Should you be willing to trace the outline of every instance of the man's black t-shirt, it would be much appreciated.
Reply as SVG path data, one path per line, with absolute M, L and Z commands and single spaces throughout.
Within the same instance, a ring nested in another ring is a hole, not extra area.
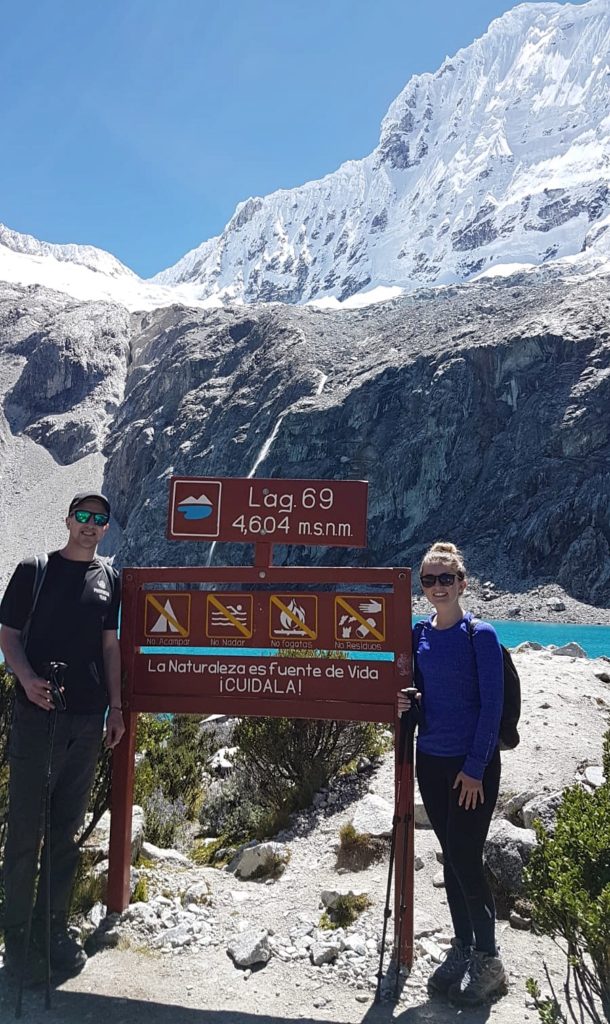
M 118 575 L 114 569 L 109 570 L 115 578 L 114 586 L 110 588 L 108 574 L 98 560 L 87 562 L 68 560 L 57 551 L 50 554 L 43 584 L 34 613 L 25 652 L 32 667 L 40 675 L 46 678 L 48 662 L 61 661 L 67 664 L 65 680 L 66 711 L 76 714 L 90 714 L 104 712 L 108 702 L 104 673 L 102 646 L 102 631 L 117 629 L 120 594 Z M 0 605 L 0 623 L 20 631 L 25 624 L 32 606 L 35 571 L 35 559 L 20 562 L 13 575 Z M 27 699 L 22 687 L 17 685 L 17 695 L 22 701 Z

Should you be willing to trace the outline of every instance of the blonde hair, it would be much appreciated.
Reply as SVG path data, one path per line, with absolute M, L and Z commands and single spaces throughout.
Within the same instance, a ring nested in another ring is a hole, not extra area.
M 453 543 L 444 541 L 436 541 L 432 545 L 426 552 L 422 560 L 420 568 L 420 574 L 425 564 L 432 562 L 440 563 L 448 566 L 458 573 L 466 575 L 465 565 L 462 553 Z

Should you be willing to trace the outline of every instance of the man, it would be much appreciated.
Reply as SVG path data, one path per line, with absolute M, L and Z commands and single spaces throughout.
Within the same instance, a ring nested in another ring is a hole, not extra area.
M 52 739 L 50 794 L 51 920 L 51 968 L 65 975 L 77 973 L 86 963 L 86 953 L 67 929 L 69 905 L 80 853 L 75 838 L 83 822 L 97 764 L 106 712 L 106 746 L 113 748 L 124 733 L 121 705 L 120 651 L 117 633 L 120 592 L 117 572 L 95 557 L 98 545 L 108 529 L 111 505 L 103 494 L 85 492 L 75 495 L 70 504 L 66 523 L 68 539 L 64 547 L 51 553 L 24 643 L 21 635 L 33 609 L 36 574 L 36 559 L 25 560 L 16 568 L 0 605 L 0 647 L 16 678 L 15 710 L 9 742 L 9 811 L 4 863 L 5 910 L 4 921 L 5 942 L 4 963 L 9 972 L 17 973 L 21 967 L 38 850 L 49 747 Z M 45 899 L 42 885 L 38 886 L 28 961 L 30 983 L 45 979 L 44 941 Z M 64 688 L 65 711 L 56 709 L 49 682 L 49 662 L 65 662 Z

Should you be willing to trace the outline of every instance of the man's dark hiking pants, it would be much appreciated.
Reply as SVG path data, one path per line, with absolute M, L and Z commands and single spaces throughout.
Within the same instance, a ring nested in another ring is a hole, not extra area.
M 44 825 L 44 791 L 53 712 L 47 712 L 33 704 L 16 701 L 9 743 L 9 812 L 4 864 L 5 907 L 4 930 L 25 925 L 29 911 L 38 844 Z M 66 919 L 78 861 L 79 853 L 75 838 L 83 823 L 100 749 L 104 715 L 74 715 L 57 712 L 51 766 L 51 819 L 50 842 L 51 864 L 51 913 L 58 919 Z M 44 913 L 43 887 L 39 886 L 36 915 Z M 45 850 L 40 871 L 44 875 Z

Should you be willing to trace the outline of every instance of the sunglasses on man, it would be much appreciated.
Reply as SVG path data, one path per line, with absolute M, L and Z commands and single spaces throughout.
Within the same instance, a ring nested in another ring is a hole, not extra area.
M 454 573 L 448 572 L 444 572 L 438 575 L 430 574 L 426 574 L 420 575 L 420 581 L 423 588 L 428 589 L 434 586 L 437 582 L 442 586 L 449 586 L 453 585 L 456 579 L 463 580 L 464 578 L 464 573 L 460 572 Z
M 77 510 L 71 514 L 79 524 L 88 524 L 93 517 L 93 522 L 96 527 L 103 527 L 108 524 L 110 517 L 108 514 L 94 512 L 86 510 Z

